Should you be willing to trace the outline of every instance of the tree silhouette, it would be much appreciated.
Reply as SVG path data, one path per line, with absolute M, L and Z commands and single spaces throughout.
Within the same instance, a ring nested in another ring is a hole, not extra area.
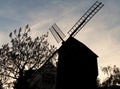
M 96 83 L 96 87 L 99 88 L 101 87 L 100 78 L 97 78 Z
M 103 67 L 102 70 L 103 72 L 108 75 L 108 76 L 104 82 L 103 80 L 102 86 L 105 87 L 117 87 L 120 86 L 120 68 L 116 67 L 116 66 L 115 64 L 112 68 L 111 66 Z M 113 89 L 114 89 L 115 88 L 113 88 Z M 120 87 L 119 87 L 119 88 L 120 88 Z
M 36 37 L 34 40 L 30 35 L 30 29 L 29 25 L 26 25 L 26 26 L 22 32 L 22 28 L 21 28 L 18 30 L 19 31 L 15 30 L 9 34 L 9 36 L 11 40 L 9 44 L 2 45 L 2 47 L 0 49 L 0 77 L 3 83 L 9 87 L 13 87 L 13 84 L 15 84 L 15 86 L 14 87 L 17 88 L 19 80 L 20 81 L 24 78 L 26 71 L 35 70 L 40 68 L 41 66 L 46 60 L 54 51 L 55 50 L 55 46 L 49 45 L 48 40 L 47 42 L 48 33 L 41 36 L 42 37 Z
M 3 85 L 0 79 L 0 89 L 3 89 Z

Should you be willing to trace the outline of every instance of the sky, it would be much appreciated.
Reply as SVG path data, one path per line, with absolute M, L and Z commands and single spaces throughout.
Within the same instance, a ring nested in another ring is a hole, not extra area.
M 19 29 L 21 26 L 24 30 L 25 25 L 29 24 L 31 28 L 31 34 L 33 38 L 37 36 L 40 36 L 45 33 L 49 32 L 49 28 L 55 23 L 59 26 L 61 30 L 65 33 L 66 37 L 68 37 L 67 33 L 70 29 L 77 21 L 89 8 L 96 0 L 0 0 L 0 46 L 5 43 L 9 42 L 9 33 L 13 31 L 15 30 L 13 29 Z M 103 2 L 104 3 L 104 7 L 84 26 L 84 28 L 74 37 L 78 40 L 82 42 L 94 52 L 99 56 L 98 59 L 98 65 L 100 70 L 102 66 L 112 65 L 110 66 L 116 65 L 120 68 L 119 62 L 120 64 L 120 34 L 120 0 L 98 0 Z M 49 41 L 51 44 L 55 44 L 59 49 L 59 44 L 58 44 L 50 33 L 49 36 Z M 101 72 L 100 72 L 99 76 L 103 76 Z

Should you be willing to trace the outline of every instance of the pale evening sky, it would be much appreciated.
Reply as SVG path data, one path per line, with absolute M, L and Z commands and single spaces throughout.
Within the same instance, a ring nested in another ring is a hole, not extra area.
M 15 30 L 13 29 L 19 29 L 19 27 L 23 27 L 23 29 L 26 24 L 29 24 L 32 29 L 31 30 L 31 35 L 34 37 L 39 36 L 48 31 L 49 31 L 50 26 L 54 23 L 58 23 L 57 24 L 66 35 L 69 30 L 75 23 L 88 9 L 96 0 L 0 0 L 0 46 L 5 43 L 9 42 L 9 33 L 13 31 Z M 76 39 L 80 40 L 82 42 L 86 45 L 98 55 L 98 62 L 99 68 L 102 66 L 112 65 L 116 65 L 120 67 L 119 63 L 120 61 L 120 35 L 120 0 L 98 0 L 103 2 L 105 6 L 96 14 L 80 32 L 76 35 Z M 56 41 L 54 39 L 50 33 L 50 40 L 51 44 L 53 44 L 57 45 Z

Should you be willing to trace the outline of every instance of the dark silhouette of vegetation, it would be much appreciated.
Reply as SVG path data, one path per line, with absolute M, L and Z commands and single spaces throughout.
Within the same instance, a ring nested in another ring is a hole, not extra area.
M 120 69 L 118 66 L 117 68 L 115 64 L 113 67 L 109 66 L 101 68 L 103 69 L 101 70 L 105 73 L 103 74 L 107 74 L 108 77 L 101 83 L 103 84 L 98 84 L 101 86 L 98 86 L 98 89 L 120 89 Z
M 23 31 L 21 27 L 18 31 L 16 30 L 15 30 L 9 34 L 10 39 L 11 39 L 10 43 L 2 45 L 2 46 L 0 49 L 0 89 L 3 89 L 3 85 L 8 88 L 21 89 L 31 89 L 27 80 L 29 79 L 31 75 L 30 74 L 34 73 L 35 70 L 39 70 L 44 63 L 51 55 L 56 49 L 55 46 L 49 44 L 47 40 L 48 34 L 48 33 L 41 36 L 42 37 L 37 37 L 33 39 L 32 38 L 30 35 L 30 29 L 29 25 L 26 25 L 25 29 Z M 97 89 L 120 89 L 120 68 L 119 68 L 115 66 L 111 67 L 112 66 L 106 66 L 108 67 L 103 67 L 102 70 L 108 76 L 102 83 L 101 85 L 100 80 L 101 79 L 97 79 L 96 83 L 97 87 Z M 90 77 L 89 75 L 88 77 Z M 87 86 L 87 83 L 86 84 Z
M 114 67 L 109 66 L 105 67 L 103 67 L 102 71 L 109 76 L 107 78 L 102 84 L 103 88 L 104 86 L 107 87 L 116 86 L 120 85 L 120 68 L 119 68 L 114 65 Z
M 0 89 L 3 89 L 3 85 L 1 81 L 0 82 Z
M 26 84 L 27 86 L 26 77 L 25 76 L 27 72 L 25 71 L 30 71 L 35 70 L 40 68 L 41 66 L 46 60 L 54 51 L 55 50 L 55 46 L 49 44 L 47 40 L 48 34 L 48 33 L 41 36 L 42 37 L 36 37 L 34 40 L 30 35 L 30 29 L 29 25 L 26 25 L 25 29 L 23 31 L 21 27 L 18 31 L 16 30 L 15 30 L 9 34 L 10 39 L 11 39 L 10 43 L 2 45 L 2 47 L 0 49 L 0 76 L 1 82 L 9 88 L 14 87 L 16 89 L 27 89 L 24 85 Z
M 101 87 L 100 79 L 98 77 L 96 80 L 96 84 L 97 88 Z

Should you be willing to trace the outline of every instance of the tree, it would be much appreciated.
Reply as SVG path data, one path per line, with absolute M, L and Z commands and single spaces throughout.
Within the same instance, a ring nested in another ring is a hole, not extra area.
M 3 85 L 1 81 L 0 82 L 0 89 L 3 89 Z
M 100 79 L 98 77 L 96 81 L 96 86 L 97 88 L 101 87 Z
M 10 39 L 11 39 L 10 43 L 3 45 L 2 46 L 0 49 L 0 69 L 1 67 L 0 73 L 0 77 L 2 81 L 8 87 L 13 87 L 13 83 L 14 84 L 16 85 L 14 87 L 16 88 L 19 81 L 24 78 L 26 71 L 31 70 L 35 70 L 40 68 L 48 58 L 54 51 L 55 50 L 55 46 L 50 45 L 47 40 L 48 34 L 48 33 L 41 36 L 42 37 L 37 37 L 33 40 L 31 36 L 30 35 L 30 28 L 27 24 L 23 32 L 21 27 L 18 31 L 18 33 L 17 30 L 15 30 L 9 34 Z M 14 82 L 15 80 L 15 84 Z
M 108 75 L 108 76 L 104 82 L 102 84 L 103 87 L 115 87 L 119 85 L 120 85 L 120 68 L 116 67 L 116 66 L 115 64 L 112 68 L 111 66 L 103 67 L 102 70 L 103 72 Z

